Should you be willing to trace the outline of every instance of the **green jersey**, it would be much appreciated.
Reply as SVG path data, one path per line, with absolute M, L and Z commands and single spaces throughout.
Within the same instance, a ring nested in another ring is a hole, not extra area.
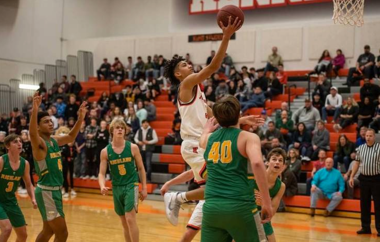
M 21 157 L 20 158 L 20 163 L 19 167 L 16 171 L 11 167 L 8 154 L 6 154 L 2 156 L 3 160 L 3 168 L 1 172 L 0 173 L 0 202 L 3 202 L 12 201 L 16 200 L 15 193 L 17 190 L 19 186 L 20 181 L 22 178 L 24 174 L 25 170 L 25 161 L 26 160 Z
M 248 159 L 242 156 L 239 151 L 237 145 L 239 135 L 242 130 L 235 128 L 223 128 L 210 135 L 204 155 L 206 161 L 207 173 L 207 185 L 205 189 L 205 196 L 206 202 L 212 200 L 238 201 L 252 203 L 254 206 L 254 196 L 251 187 L 247 178 L 247 169 Z
M 132 156 L 131 144 L 129 141 L 125 141 L 125 147 L 121 153 L 117 154 L 112 148 L 112 144 L 107 145 L 107 152 L 109 163 L 110 171 L 112 178 L 112 186 L 123 186 L 138 183 L 138 176 L 133 155 Z
M 277 178 L 273 187 L 269 189 L 269 194 L 271 199 L 272 199 L 277 195 L 280 190 L 282 182 L 281 181 L 279 178 Z M 258 190 L 259 192 L 259 190 L 258 186 L 254 177 L 252 177 L 253 187 L 254 190 Z M 258 206 L 258 209 L 261 210 L 261 206 Z
M 51 138 L 50 141 L 45 141 L 46 147 L 47 147 L 47 151 L 45 159 L 40 161 L 35 160 L 35 168 L 36 172 L 39 177 L 38 184 L 40 185 L 52 187 L 63 186 L 63 178 L 62 165 L 61 152 L 57 142 L 55 139 Z

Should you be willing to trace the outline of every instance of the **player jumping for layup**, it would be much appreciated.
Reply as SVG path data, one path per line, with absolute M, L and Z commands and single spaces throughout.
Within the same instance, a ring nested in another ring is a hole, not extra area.
M 128 242 L 139 242 L 139 232 L 136 220 L 136 214 L 138 206 L 138 201 L 139 197 L 142 201 L 147 197 L 146 182 L 146 175 L 141 156 L 138 146 L 130 142 L 125 140 L 126 131 L 127 127 L 125 122 L 121 119 L 114 119 L 110 125 L 110 133 L 112 137 L 112 143 L 101 151 L 101 160 L 99 174 L 99 183 L 102 195 L 106 195 L 109 188 L 105 186 L 105 179 L 108 163 L 109 162 L 110 171 L 112 176 L 112 187 L 115 212 L 119 215 L 123 226 L 125 241 Z M 142 191 L 139 195 L 138 176 L 136 170 L 136 165 L 142 185 Z
M 29 170 L 30 168 L 28 161 L 19 156 L 22 151 L 22 142 L 20 137 L 14 133 L 6 137 L 4 142 L 8 153 L 0 157 L 0 227 L 1 231 L 0 240 L 2 242 L 8 241 L 13 227 L 17 236 L 16 242 L 25 242 L 27 238 L 26 222 L 17 201 L 15 194 L 20 182 L 21 178 L 24 180 L 27 191 L 32 201 L 33 206 L 36 210 L 37 206 L 34 194 L 34 188 L 31 182 Z
M 261 223 L 269 222 L 272 216 L 272 210 L 267 181 L 264 163 L 262 159 L 260 138 L 255 134 L 239 130 L 240 103 L 234 96 L 227 96 L 216 102 L 213 107 L 213 111 L 215 118 L 209 120 L 206 125 L 200 140 L 200 147 L 205 148 L 204 158 L 207 164 L 207 184 L 205 190 L 205 203 L 203 207 L 202 233 L 201 238 L 201 242 L 229 242 L 233 239 L 237 242 L 257 242 L 266 241 L 265 233 Z M 249 160 L 256 179 L 256 182 L 261 192 L 261 220 L 254 198 L 251 186 L 247 178 Z M 214 123 L 215 119 L 222 128 L 212 133 L 217 127 Z
M 36 92 L 33 98 L 33 104 L 29 130 L 36 172 L 39 177 L 35 191 L 36 201 L 43 220 L 43 229 L 37 237 L 36 242 L 47 242 L 55 234 L 55 242 L 66 242 L 68 235 L 66 223 L 64 216 L 63 209 L 61 189 L 63 185 L 63 180 L 61 152 L 59 147 L 75 141 L 75 139 L 79 131 L 87 111 L 86 107 L 87 103 L 83 102 L 80 107 L 78 113 L 78 119 L 68 135 L 52 136 L 54 131 L 53 127 L 53 123 L 48 112 L 38 112 L 40 106 L 43 98 Z

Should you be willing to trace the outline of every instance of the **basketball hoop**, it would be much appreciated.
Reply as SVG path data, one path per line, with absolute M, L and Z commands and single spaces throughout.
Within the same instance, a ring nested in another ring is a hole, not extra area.
M 333 19 L 335 24 L 337 23 L 345 25 L 357 26 L 359 27 L 363 25 L 364 23 L 363 17 L 364 9 L 364 1 L 366 0 L 333 0 L 334 4 L 334 13 L 332 19 Z

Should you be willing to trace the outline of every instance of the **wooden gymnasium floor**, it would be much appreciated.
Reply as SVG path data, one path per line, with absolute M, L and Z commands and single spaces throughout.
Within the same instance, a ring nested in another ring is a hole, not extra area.
M 113 206 L 112 197 L 86 193 L 79 193 L 76 198 L 66 200 L 64 204 L 64 210 L 69 231 L 69 237 L 68 241 L 77 242 L 104 242 L 123 241 L 122 229 L 119 219 L 113 210 Z M 275 216 L 272 222 L 274 226 L 278 242 L 311 242 L 328 241 L 357 242 L 380 241 L 375 235 L 357 236 L 355 232 L 360 226 L 360 222 L 358 219 L 340 218 L 335 217 L 325 218 L 321 216 L 317 216 L 314 218 L 304 214 L 288 213 L 280 213 Z M 186 224 L 194 206 L 190 205 L 185 206 L 180 212 L 180 221 L 177 227 L 172 226 L 166 219 L 164 212 L 164 206 L 163 202 L 155 201 L 145 201 L 139 206 L 138 223 L 140 231 L 140 241 L 145 242 L 174 242 L 178 241 L 185 229 Z M 42 226 L 42 222 L 38 211 L 32 209 L 29 199 L 22 197 L 19 201 L 20 206 L 24 213 L 28 225 L 27 229 L 29 234 L 28 241 L 34 241 Z M 13 232 L 9 241 L 15 241 L 15 233 Z M 199 233 L 194 241 L 200 241 L 200 233 Z

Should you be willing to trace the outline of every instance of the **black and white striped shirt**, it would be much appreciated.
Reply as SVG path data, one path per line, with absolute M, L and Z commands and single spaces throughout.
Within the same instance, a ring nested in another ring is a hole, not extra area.
M 359 168 L 360 174 L 367 176 L 369 176 L 380 175 L 380 144 L 376 142 L 371 146 L 368 146 L 365 142 L 365 144 L 359 146 L 356 150 L 356 161 L 359 161 L 361 164 Z

